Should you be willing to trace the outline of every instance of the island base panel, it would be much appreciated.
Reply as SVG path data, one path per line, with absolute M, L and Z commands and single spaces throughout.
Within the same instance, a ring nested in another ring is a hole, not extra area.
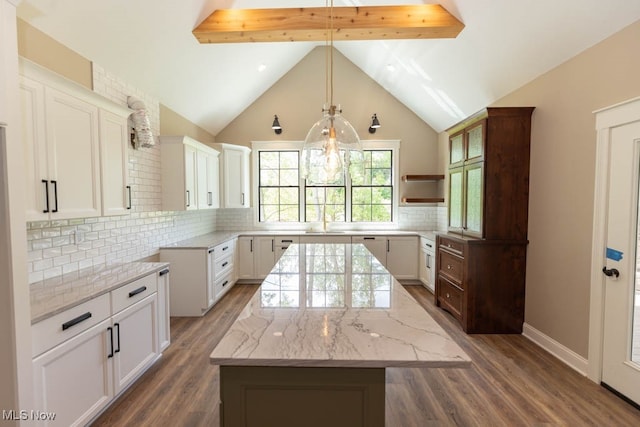
M 337 368 L 220 366 L 221 405 L 221 427 L 264 427 L 268 426 L 287 427 L 298 427 L 302 425 L 309 427 L 354 427 L 358 426 L 375 427 L 383 427 L 385 422 L 385 368 Z

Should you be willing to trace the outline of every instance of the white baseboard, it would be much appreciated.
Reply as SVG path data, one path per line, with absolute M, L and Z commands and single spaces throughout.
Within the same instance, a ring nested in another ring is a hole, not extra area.
M 523 329 L 523 336 L 524 336 L 536 344 L 550 353 L 557 358 L 582 375 L 587 376 L 588 360 L 536 329 L 524 322 Z

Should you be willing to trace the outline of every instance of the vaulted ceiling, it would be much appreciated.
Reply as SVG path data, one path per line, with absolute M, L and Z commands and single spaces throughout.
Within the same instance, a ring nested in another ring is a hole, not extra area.
M 439 1 L 391 0 L 335 0 L 335 6 L 365 6 L 439 3 L 466 25 L 456 39 L 360 41 L 336 41 L 334 47 L 437 131 L 443 130 L 632 23 L 640 19 L 640 0 L 445 0 Z M 323 0 L 124 0 L 22 0 L 17 13 L 25 21 L 131 84 L 156 97 L 163 104 L 215 135 L 229 123 L 314 48 L 324 42 L 237 43 L 233 44 L 200 44 L 192 33 L 193 29 L 215 10 L 290 7 L 323 7 Z

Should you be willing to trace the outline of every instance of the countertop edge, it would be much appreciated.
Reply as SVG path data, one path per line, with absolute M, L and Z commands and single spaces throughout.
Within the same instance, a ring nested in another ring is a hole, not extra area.
M 302 359 L 260 359 L 238 358 L 224 358 L 210 357 L 210 364 L 218 366 L 232 366 L 236 367 L 245 366 L 270 367 L 312 367 L 335 368 L 469 368 L 473 365 L 470 359 L 464 360 L 440 361 L 395 360 L 324 360 Z

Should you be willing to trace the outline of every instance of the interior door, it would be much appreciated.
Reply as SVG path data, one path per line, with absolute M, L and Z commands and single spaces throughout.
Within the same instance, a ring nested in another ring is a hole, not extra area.
M 640 405 L 640 289 L 638 282 L 640 263 L 638 259 L 638 190 L 640 158 L 640 121 L 611 129 L 611 140 L 606 257 L 602 274 L 606 274 L 605 295 L 602 382 Z

